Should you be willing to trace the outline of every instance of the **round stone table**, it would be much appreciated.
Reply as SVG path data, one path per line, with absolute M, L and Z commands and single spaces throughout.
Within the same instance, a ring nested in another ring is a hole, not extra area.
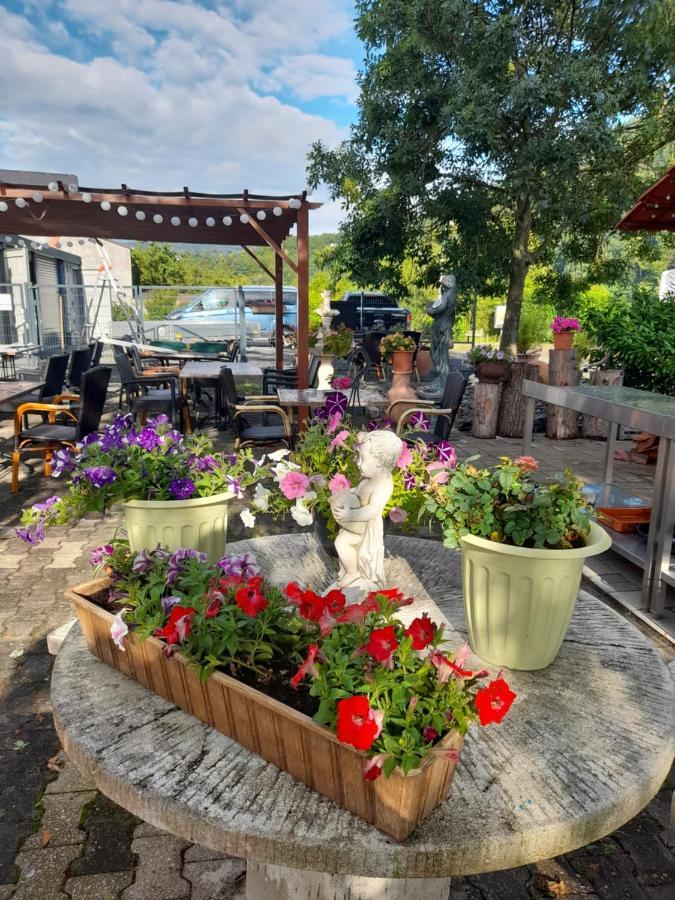
M 449 795 L 404 844 L 399 844 L 319 794 L 90 655 L 77 626 L 69 633 L 57 658 L 52 681 L 55 723 L 66 752 L 103 793 L 141 818 L 183 838 L 248 860 L 247 896 L 254 900 L 310 900 L 404 898 L 447 900 L 450 877 L 513 867 L 560 854 L 599 839 L 636 815 L 658 791 L 669 770 L 674 752 L 673 683 L 667 668 L 649 642 L 630 623 L 601 602 L 582 591 L 566 638 L 555 664 L 540 672 L 510 672 L 507 678 L 519 697 L 501 725 L 470 729 Z M 425 608 L 435 620 L 445 619 L 447 632 L 459 645 L 466 636 L 458 556 L 435 542 L 396 536 L 386 538 L 388 581 L 416 597 L 416 604 L 401 611 L 409 620 Z M 300 578 L 320 589 L 334 578 L 336 562 L 325 554 L 311 534 L 273 536 L 228 545 L 229 552 L 254 551 L 265 574 L 277 583 Z

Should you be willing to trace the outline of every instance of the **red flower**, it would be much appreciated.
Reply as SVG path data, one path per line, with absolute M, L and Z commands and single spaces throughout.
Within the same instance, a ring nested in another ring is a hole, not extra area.
M 412 638 L 412 647 L 416 650 L 422 650 L 433 640 L 435 632 L 435 626 L 431 621 L 426 613 L 419 617 L 415 618 L 410 625 L 405 631 L 406 635 Z
M 385 597 L 389 602 L 388 607 L 395 609 L 410 605 L 414 602 L 414 598 L 405 598 L 401 590 L 396 588 L 390 589 L 383 589 L 370 592 L 367 596 L 366 600 L 376 599 L 378 597 Z
M 443 655 L 440 651 L 436 650 L 429 657 L 431 662 L 437 670 L 437 676 L 440 683 L 446 683 L 451 675 L 455 675 L 455 677 L 468 679 L 474 677 L 476 673 L 472 671 L 463 669 L 459 666 Z
M 196 610 L 192 607 L 174 606 L 164 627 L 155 631 L 155 636 L 162 638 L 169 644 L 173 644 L 180 643 L 190 634 L 192 625 L 192 617 Z
M 383 768 L 384 755 L 378 754 L 366 760 L 364 767 L 363 776 L 366 781 L 374 781 L 382 774 Z
M 212 599 L 205 611 L 205 618 L 215 618 L 219 613 L 222 607 L 223 602 L 221 598 L 217 597 Z
M 296 583 L 292 582 L 287 585 L 285 589 L 286 596 L 299 607 L 298 611 L 301 616 L 309 621 L 319 622 L 323 617 L 326 622 L 326 612 L 333 616 L 342 611 L 346 602 L 344 594 L 338 590 L 331 590 L 324 597 L 309 589 L 305 590 L 301 589 Z
M 377 661 L 383 663 L 387 663 L 391 658 L 398 646 L 398 642 L 396 638 L 394 626 L 386 626 L 386 627 L 375 629 L 370 633 L 369 639 L 364 649 Z
M 333 589 L 324 596 L 324 608 L 329 610 L 332 615 L 334 616 L 343 611 L 346 603 L 346 599 L 344 593 L 338 589 Z
M 350 744 L 359 750 L 368 750 L 380 734 L 382 729 L 383 712 L 370 708 L 367 698 L 362 695 L 341 699 L 337 705 L 337 736 L 340 741 Z
M 422 730 L 422 735 L 425 741 L 430 742 L 436 740 L 439 736 L 437 731 L 433 727 L 429 726 L 425 726 Z
M 236 591 L 234 600 L 237 606 L 247 615 L 251 617 L 255 617 L 268 606 L 268 602 L 259 589 L 262 582 L 261 578 L 257 577 L 250 579 L 247 585 Z
M 284 592 L 288 599 L 298 604 L 301 602 L 304 592 L 296 582 L 291 582 L 286 585 Z
M 318 674 L 314 665 L 314 660 L 319 650 L 318 644 L 310 644 L 307 655 L 305 659 L 294 676 L 291 679 L 291 685 L 296 690 L 299 684 L 308 672 L 314 678 Z
M 506 681 L 502 678 L 496 678 L 486 687 L 477 692 L 475 699 L 475 703 L 481 725 L 486 725 L 492 723 L 500 723 L 510 708 L 517 695 L 510 689 Z
M 337 619 L 338 623 L 347 623 L 358 624 L 371 612 L 377 612 L 380 608 L 378 602 L 370 595 L 361 603 L 349 605 L 343 613 Z

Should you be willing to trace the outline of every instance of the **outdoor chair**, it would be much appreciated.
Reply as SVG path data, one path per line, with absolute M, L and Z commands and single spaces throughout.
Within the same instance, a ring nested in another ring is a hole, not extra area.
M 442 440 L 447 440 L 451 432 L 466 386 L 468 379 L 459 372 L 450 372 L 446 379 L 445 387 L 439 406 L 435 406 L 433 402 L 418 400 L 413 401 L 407 400 L 394 401 L 387 409 L 386 416 L 392 419 L 398 410 L 400 414 L 398 420 L 396 431 L 408 444 L 413 444 L 418 441 L 422 441 L 427 444 L 432 444 Z M 433 430 L 428 431 L 418 430 L 404 433 L 404 429 L 415 413 L 422 413 L 426 416 L 435 419 Z
M 90 368 L 97 366 L 100 364 L 102 354 L 104 347 L 104 342 L 99 340 L 94 343 L 94 347 L 90 362 Z
M 384 374 L 380 349 L 380 344 L 386 333 L 383 331 L 370 331 L 363 334 L 362 346 L 368 355 L 378 378 L 380 379 L 384 378 Z
M 240 343 L 238 339 L 233 339 L 228 342 L 227 359 L 228 362 L 232 362 L 236 361 L 239 355 Z
M 223 409 L 227 411 L 227 417 L 235 432 L 235 449 L 245 446 L 254 446 L 284 443 L 290 450 L 293 445 L 293 428 L 291 420 L 286 410 L 279 406 L 277 397 L 262 395 L 248 396 L 242 401 L 237 393 L 232 370 L 225 366 L 220 371 L 219 388 Z M 279 420 L 270 425 L 267 419 L 272 416 Z
M 271 367 L 263 368 L 263 394 L 271 394 L 277 387 L 298 388 L 298 372 L 297 368 L 281 370 Z M 320 356 L 312 355 L 309 362 L 308 369 L 308 387 L 315 388 L 318 382 L 318 375 L 321 362 Z
M 112 369 L 108 366 L 99 366 L 86 371 L 81 377 L 80 406 L 77 416 L 74 411 L 54 403 L 27 402 L 22 404 L 16 409 L 14 424 L 14 444 L 12 456 L 12 494 L 18 491 L 19 467 L 22 453 L 42 453 L 44 457 L 44 473 L 47 477 L 51 472 L 51 460 L 53 452 L 64 447 L 74 449 L 76 444 L 88 435 L 98 431 L 105 403 Z M 32 426 L 28 423 L 31 414 L 41 416 L 47 413 L 48 421 Z
M 121 382 L 120 400 L 126 394 L 127 409 L 134 418 L 144 422 L 148 415 L 164 413 L 176 424 L 187 423 L 184 418 L 184 399 L 179 391 L 178 380 L 176 376 L 164 373 L 156 375 L 137 375 L 123 349 L 115 347 L 115 359 Z
M 178 376 L 180 372 L 180 366 L 171 366 L 161 365 L 158 360 L 151 358 L 144 360 L 141 356 L 138 346 L 132 345 L 128 350 L 128 354 L 137 376 L 143 376 L 147 375 L 152 376 L 163 374 Z
M 67 382 L 70 393 L 80 394 L 80 384 L 82 376 L 90 367 L 93 353 L 93 348 L 90 344 L 89 346 L 71 352 Z
M 0 407 L 0 412 L 13 414 L 19 406 L 28 402 L 52 403 L 60 402 L 60 396 L 64 385 L 69 357 L 67 353 L 48 357 L 43 379 L 43 385 L 39 390 L 32 394 L 25 395 L 19 399 L 7 402 Z

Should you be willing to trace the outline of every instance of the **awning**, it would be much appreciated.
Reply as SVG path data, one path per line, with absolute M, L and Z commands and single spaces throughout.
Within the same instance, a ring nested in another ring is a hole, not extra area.
M 675 166 L 673 166 L 662 178 L 648 189 L 639 199 L 636 204 L 621 220 L 616 227 L 621 230 L 628 231 L 675 231 Z

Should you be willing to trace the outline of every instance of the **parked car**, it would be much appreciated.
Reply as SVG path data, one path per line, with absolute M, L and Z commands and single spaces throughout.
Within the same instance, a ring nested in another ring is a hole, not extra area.
M 385 331 L 396 327 L 409 328 L 411 321 L 411 314 L 409 310 L 399 306 L 397 301 L 384 293 L 375 291 L 348 291 L 339 300 L 331 301 L 331 308 L 338 310 L 339 314 L 333 321 L 333 328 L 342 323 L 353 330 L 365 332 L 380 323 Z
M 237 287 L 214 287 L 207 290 L 179 309 L 175 310 L 167 316 L 167 320 L 221 325 L 225 336 L 235 335 L 238 322 L 237 305 Z M 246 285 L 241 287 L 244 295 L 246 329 L 248 335 L 261 336 L 273 341 L 275 337 L 275 290 L 273 286 Z M 283 286 L 283 320 L 285 336 L 295 333 L 297 322 L 297 288 Z

